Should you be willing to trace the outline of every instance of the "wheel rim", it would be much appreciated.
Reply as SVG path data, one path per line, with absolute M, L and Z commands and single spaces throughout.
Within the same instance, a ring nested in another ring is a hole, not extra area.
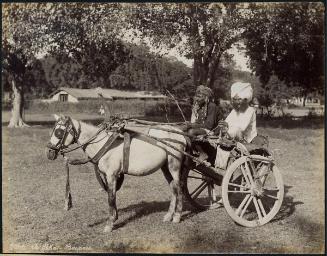
M 190 169 L 185 173 L 185 177 L 183 181 L 184 185 L 184 194 L 188 202 L 194 207 L 201 210 L 214 209 L 221 207 L 223 205 L 218 201 L 221 199 L 220 192 L 218 187 L 212 179 L 208 177 L 201 174 L 198 170 L 194 169 Z
M 253 227 L 263 225 L 270 221 L 278 212 L 281 206 L 284 194 L 284 187 L 281 175 L 277 167 L 271 163 L 267 161 L 256 160 L 248 157 L 244 157 L 232 165 L 228 170 L 224 178 L 222 186 L 222 194 L 225 208 L 232 219 L 241 225 L 249 227 Z

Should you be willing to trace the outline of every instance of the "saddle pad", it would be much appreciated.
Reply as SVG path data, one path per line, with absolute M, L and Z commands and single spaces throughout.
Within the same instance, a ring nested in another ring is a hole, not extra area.
M 131 124 L 126 124 L 124 128 L 129 131 L 136 132 L 134 133 L 139 133 L 148 134 L 151 127 L 152 126 L 147 125 L 143 125 Z

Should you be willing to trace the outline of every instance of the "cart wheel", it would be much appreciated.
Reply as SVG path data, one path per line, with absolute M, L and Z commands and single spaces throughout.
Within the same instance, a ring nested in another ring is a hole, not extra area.
M 182 177 L 183 193 L 187 201 L 195 208 L 199 210 L 203 210 L 214 209 L 222 207 L 222 203 L 218 201 L 221 199 L 219 189 L 220 182 L 209 177 L 203 175 L 200 171 L 195 168 L 187 168 L 183 170 Z
M 250 156 L 244 156 L 236 160 L 228 169 L 224 177 L 222 184 L 222 195 L 224 206 L 227 212 L 234 221 L 243 226 L 250 227 L 254 227 L 264 225 L 274 218 L 278 212 L 282 204 L 284 193 L 284 186 L 281 174 L 278 168 L 268 159 L 258 155 L 252 155 Z

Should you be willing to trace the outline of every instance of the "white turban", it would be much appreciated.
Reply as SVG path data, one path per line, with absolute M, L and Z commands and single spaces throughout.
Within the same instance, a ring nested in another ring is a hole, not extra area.
M 242 99 L 246 99 L 249 101 L 251 101 L 253 94 L 253 90 L 250 83 L 237 82 L 233 84 L 232 83 L 231 90 L 231 98 L 233 98 L 237 95 L 238 97 Z

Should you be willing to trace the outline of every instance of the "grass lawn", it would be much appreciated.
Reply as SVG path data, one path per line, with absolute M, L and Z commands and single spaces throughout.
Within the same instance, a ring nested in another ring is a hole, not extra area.
M 90 164 L 71 167 L 71 188 L 73 199 L 73 208 L 68 212 L 64 210 L 65 173 L 61 158 L 51 161 L 46 159 L 44 150 L 49 138 L 50 128 L 40 126 L 18 129 L 9 129 L 2 126 L 2 169 L 3 249 L 5 253 L 76 252 L 156 252 L 169 253 L 198 252 L 234 253 L 238 252 L 249 253 L 323 253 L 325 247 L 324 240 L 325 223 L 324 168 L 324 130 L 304 128 L 287 129 L 263 127 L 259 128 L 259 132 L 270 136 L 270 147 L 274 152 L 284 180 L 286 193 L 281 210 L 273 221 L 261 227 L 247 228 L 236 225 L 222 208 L 201 212 L 191 212 L 189 204 L 185 205 L 182 220 L 179 224 L 163 223 L 162 219 L 168 208 L 170 195 L 168 186 L 160 171 L 145 177 L 126 176 L 125 181 L 117 197 L 119 216 L 115 230 L 109 234 L 102 233 L 108 216 L 107 196 L 100 188 Z M 82 152 L 74 152 L 74 156 L 83 157 Z

